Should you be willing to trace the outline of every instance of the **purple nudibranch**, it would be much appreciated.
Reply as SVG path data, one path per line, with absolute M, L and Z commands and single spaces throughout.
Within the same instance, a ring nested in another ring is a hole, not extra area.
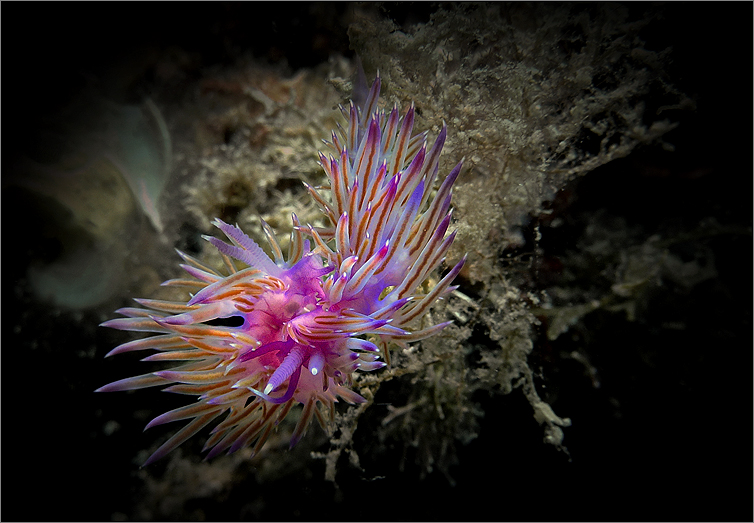
M 303 403 L 303 411 L 289 441 L 292 448 L 303 436 L 314 417 L 324 427 L 333 419 L 335 402 L 363 403 L 367 400 L 353 390 L 354 372 L 378 370 L 389 363 L 389 345 L 403 346 L 439 333 L 450 321 L 418 329 L 412 327 L 434 303 L 457 288 L 451 284 L 465 263 L 465 256 L 430 289 L 424 288 L 429 275 L 443 262 L 456 233 L 446 234 L 451 221 L 451 192 L 463 162 L 455 166 L 434 192 L 433 188 L 447 131 L 444 123 L 433 145 L 427 151 L 426 132 L 412 135 L 415 112 L 413 104 L 401 119 L 397 105 L 388 113 L 377 108 L 381 81 L 377 76 L 362 107 L 341 108 L 348 125 L 332 133 L 329 157 L 319 153 L 320 162 L 329 179 L 329 187 L 306 187 L 330 223 L 325 227 L 302 226 L 294 213 L 289 253 L 285 259 L 269 225 L 263 223 L 273 258 L 239 228 L 216 219 L 214 223 L 231 242 L 206 238 L 222 254 L 230 274 L 225 275 L 178 251 L 191 278 L 168 280 L 163 285 L 189 288 L 195 294 L 187 303 L 137 299 L 142 308 L 127 307 L 116 311 L 125 317 L 106 321 L 102 326 L 158 334 L 116 346 L 107 356 L 146 349 L 157 351 L 143 360 L 181 362 L 177 367 L 112 382 L 97 391 L 119 391 L 166 385 L 166 391 L 197 396 L 197 401 L 156 417 L 146 428 L 183 419 L 189 422 L 151 455 L 145 465 L 161 458 L 209 424 L 215 424 L 204 447 L 208 458 L 250 446 L 257 454 L 274 428 L 296 404 Z M 214 326 L 212 320 L 235 317 L 239 326 Z M 231 257 L 248 267 L 240 269 Z

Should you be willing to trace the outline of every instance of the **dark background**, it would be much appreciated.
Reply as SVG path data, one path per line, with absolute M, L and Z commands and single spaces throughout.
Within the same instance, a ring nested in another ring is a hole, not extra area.
M 452 488 L 440 473 L 419 481 L 417 469 L 409 467 L 401 474 L 387 468 L 388 480 L 367 482 L 346 467 L 338 477 L 339 490 L 323 480 L 323 463 L 313 460 L 311 477 L 268 489 L 263 519 L 362 520 L 752 520 L 752 245 L 750 233 L 711 241 L 720 279 L 695 289 L 692 296 L 665 295 L 652 301 L 642 321 L 630 323 L 602 314 L 585 320 L 603 387 L 594 390 L 575 364 L 551 362 L 546 355 L 570 348 L 539 345 L 531 358 L 557 393 L 556 413 L 574 420 L 564 439 L 571 459 L 541 442 L 542 434 L 522 394 L 476 398 L 485 409 L 478 438 L 459 450 L 460 464 L 450 471 L 458 484 Z M 176 45 L 201 57 L 194 74 L 213 64 L 231 64 L 246 52 L 275 64 L 284 59 L 292 69 L 315 66 L 336 52 L 351 57 L 346 30 L 353 4 L 237 3 L 20 4 L 2 3 L 2 177 L 17 153 L 32 149 L 43 117 L 66 103 L 93 75 L 104 87 L 132 55 Z M 91 418 L 95 409 L 115 409 L 120 401 L 90 392 L 102 384 L 101 358 L 109 349 L 94 317 L 54 314 L 14 288 L 23 277 L 26 254 L 36 233 L 23 227 L 29 217 L 2 194 L 2 520 L 107 520 L 115 511 L 127 514 L 135 492 L 129 478 L 114 474 L 127 461 Z M 657 4 L 665 17 L 654 25 L 647 48 L 674 47 L 667 71 L 676 86 L 697 101 L 697 111 L 682 116 L 681 126 L 665 138 L 676 146 L 675 154 L 645 146 L 630 157 L 600 169 L 573 184 L 579 198 L 564 211 L 570 236 L 555 242 L 543 231 L 542 249 L 556 256 L 564 243 L 577 238 L 595 209 L 605 209 L 649 230 L 668 219 L 714 215 L 724 224 L 750 227 L 752 214 L 752 3 L 712 3 Z M 428 20 L 435 3 L 410 3 L 370 6 L 404 26 Z M 203 507 L 207 518 L 231 520 L 247 517 L 237 512 L 250 485 L 239 485 L 225 501 Z M 127 88 L 111 92 L 121 102 L 134 102 L 150 92 L 149 72 Z M 677 311 L 691 328 L 675 332 L 659 329 L 653 319 L 668 310 Z M 98 358 L 87 360 L 70 356 L 74 349 L 95 344 Z M 644 176 L 638 166 L 668 169 L 668 177 Z M 376 471 L 385 466 L 362 455 L 362 465 Z M 128 427 L 123 437 L 138 437 L 141 427 Z M 699 178 L 683 176 L 696 168 L 708 173 Z M 28 332 L 33 325 L 34 340 L 13 333 Z M 621 402 L 618 417 L 611 400 Z

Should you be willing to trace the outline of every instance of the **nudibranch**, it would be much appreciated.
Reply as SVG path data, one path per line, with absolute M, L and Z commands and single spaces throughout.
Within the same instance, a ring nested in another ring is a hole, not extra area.
M 348 125 L 339 127 L 325 143 L 332 155 L 318 154 L 328 178 L 328 186 L 305 186 L 326 217 L 326 228 L 300 224 L 294 213 L 289 253 L 285 258 L 271 228 L 263 222 L 272 257 L 239 228 L 218 220 L 213 223 L 231 243 L 212 237 L 204 237 L 223 255 L 227 276 L 178 251 L 189 278 L 168 280 L 162 285 L 185 287 L 194 293 L 187 303 L 136 298 L 141 308 L 129 307 L 115 311 L 125 317 L 103 322 L 104 327 L 157 334 L 117 346 L 106 356 L 149 349 L 157 351 L 142 361 L 181 362 L 177 367 L 111 382 L 97 391 L 120 391 L 167 385 L 166 391 L 197 396 L 197 401 L 154 418 L 146 428 L 183 419 L 190 421 L 150 456 L 145 465 L 161 458 L 208 425 L 215 422 L 204 447 L 208 458 L 250 446 L 257 454 L 273 430 L 297 403 L 304 407 L 289 441 L 292 448 L 304 434 L 315 416 L 324 429 L 334 418 L 334 405 L 339 399 L 358 404 L 367 401 L 354 390 L 354 372 L 381 369 L 388 361 L 390 344 L 402 347 L 440 332 L 449 322 L 412 329 L 433 304 L 456 288 L 451 285 L 466 260 L 461 258 L 433 287 L 426 283 L 431 272 L 442 263 L 456 233 L 447 234 L 451 219 L 451 189 L 461 170 L 461 161 L 434 190 L 440 155 L 446 136 L 445 123 L 431 148 L 427 148 L 427 132 L 412 134 L 415 115 L 413 104 L 401 118 L 397 105 L 389 113 L 377 107 L 381 83 L 378 75 L 362 107 L 341 108 Z

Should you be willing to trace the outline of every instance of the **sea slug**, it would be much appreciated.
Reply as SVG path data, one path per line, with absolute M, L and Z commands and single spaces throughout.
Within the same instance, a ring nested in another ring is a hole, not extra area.
M 216 423 L 206 443 L 207 458 L 252 445 L 257 454 L 272 431 L 297 403 L 304 406 L 290 440 L 291 447 L 302 438 L 314 417 L 325 428 L 334 415 L 334 402 L 362 403 L 366 400 L 353 390 L 353 372 L 378 370 L 389 362 L 389 344 L 401 346 L 434 335 L 450 321 L 415 330 L 411 327 L 435 302 L 457 288 L 451 284 L 465 263 L 465 256 L 430 289 L 423 285 L 432 271 L 440 265 L 456 234 L 446 234 L 451 221 L 451 189 L 461 170 L 461 161 L 434 190 L 440 155 L 447 133 L 445 124 L 428 151 L 425 132 L 412 135 L 415 113 L 413 104 L 401 118 L 397 105 L 387 113 L 377 107 L 381 82 L 378 75 L 362 107 L 341 108 L 348 124 L 331 133 L 330 156 L 318 155 L 330 182 L 326 187 L 306 187 L 330 224 L 324 228 L 300 224 L 294 213 L 289 253 L 285 258 L 268 224 L 262 223 L 271 248 L 272 258 L 239 228 L 218 220 L 214 223 L 231 243 L 212 237 L 205 237 L 222 255 L 229 274 L 225 275 L 178 251 L 185 262 L 182 266 L 191 278 L 169 280 L 162 285 L 186 287 L 194 293 L 187 303 L 142 299 L 135 300 L 142 308 L 127 307 L 116 311 L 126 317 L 107 321 L 102 326 L 158 334 L 117 346 L 106 356 L 148 349 L 157 351 L 143 360 L 181 362 L 177 367 L 112 382 L 97 391 L 119 391 L 166 385 L 166 391 L 198 396 L 197 401 L 154 418 L 146 428 L 174 421 L 190 421 L 150 456 L 145 465 L 161 458 L 209 424 Z M 218 326 L 215 320 L 234 317 L 236 326 Z

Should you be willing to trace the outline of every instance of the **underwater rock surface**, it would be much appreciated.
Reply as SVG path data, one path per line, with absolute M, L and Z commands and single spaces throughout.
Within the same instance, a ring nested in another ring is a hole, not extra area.
M 19 199 L 4 164 L 3 205 L 17 217 L 28 217 L 34 229 L 4 219 L 4 259 L 4 387 L 27 391 L 26 404 L 4 399 L 4 420 L 26 429 L 4 433 L 5 468 L 16 480 L 4 483 L 4 519 L 150 520 L 155 519 L 646 519 L 636 501 L 653 492 L 654 519 L 751 519 L 750 482 L 732 479 L 750 462 L 751 274 L 750 136 L 740 132 L 723 100 L 749 99 L 750 79 L 723 42 L 747 31 L 735 25 L 751 17 L 751 6 L 721 8 L 715 15 L 686 6 L 682 12 L 696 23 L 678 28 L 679 7 L 474 4 L 455 7 L 391 4 L 298 5 L 278 8 L 234 5 L 185 7 L 186 24 L 177 29 L 166 19 L 96 6 L 108 29 L 87 28 L 80 43 L 53 29 L 54 9 L 37 38 L 43 48 L 17 56 L 20 110 L 5 115 L 17 133 L 4 133 L 4 160 L 39 156 L 40 130 L 55 129 L 39 115 L 54 114 L 94 80 L 95 91 L 120 106 L 139 107 L 148 97 L 159 110 L 171 141 L 170 175 L 156 202 L 163 230 L 154 227 L 122 177 L 112 176 L 116 204 L 85 182 L 107 213 L 76 213 L 89 200 L 52 188 L 29 190 Z M 243 452 L 201 463 L 201 436 L 161 463 L 139 470 L 138 465 L 171 434 L 170 428 L 142 435 L 141 427 L 156 414 L 177 406 L 167 395 L 108 397 L 90 392 L 103 383 L 142 370 L 139 361 L 103 362 L 102 355 L 127 337 L 95 327 L 134 297 L 153 295 L 160 281 L 179 275 L 174 246 L 213 265 L 219 263 L 199 240 L 215 217 L 238 224 L 261 244 L 260 214 L 286 242 L 292 210 L 304 221 L 317 213 L 300 181 L 322 183 L 316 152 L 338 115 L 337 106 L 352 94 L 356 51 L 369 77 L 379 68 L 388 102 L 416 100 L 418 126 L 436 136 L 444 118 L 449 129 L 444 158 L 468 161 L 453 196 L 458 234 L 451 260 L 470 253 L 461 288 L 431 320 L 455 320 L 442 335 L 395 354 L 393 367 L 368 376 L 357 384 L 370 403 L 339 411 L 334 435 L 313 429 L 293 451 L 287 451 L 286 425 L 270 437 L 268 449 L 250 461 Z M 115 285 L 92 303 L 66 304 L 34 290 L 29 262 L 54 260 L 69 229 L 51 225 L 44 198 L 64 202 L 76 230 L 86 230 L 85 252 L 98 252 L 104 268 L 74 273 L 94 285 L 109 279 Z M 412 492 L 412 505 L 403 512 L 387 501 L 404 490 Z M 62 78 L 55 93 L 32 90 L 50 75 Z M 35 360 L 35 387 L 13 369 L 28 368 L 28 358 Z M 25 496 L 44 488 L 49 503 L 25 502 Z M 693 27 L 704 27 L 725 33 L 701 40 Z M 13 457 L 8 448 L 31 449 Z M 87 491 L 88 502 L 70 504 Z M 121 253 L 106 254 L 108 241 Z

